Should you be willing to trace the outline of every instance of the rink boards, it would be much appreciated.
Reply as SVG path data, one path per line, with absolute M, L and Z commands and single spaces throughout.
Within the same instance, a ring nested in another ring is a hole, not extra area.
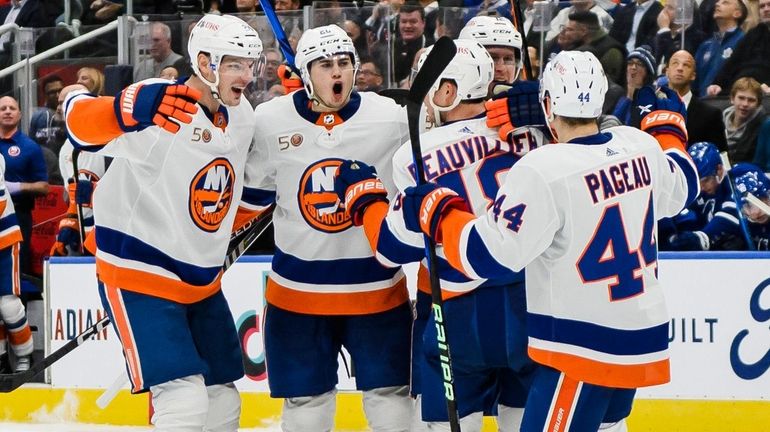
M 640 390 L 630 422 L 633 431 L 729 431 L 756 430 L 756 424 L 770 424 L 770 278 L 770 254 L 720 253 L 679 254 L 661 254 L 659 274 L 665 288 L 671 319 L 669 331 L 673 380 L 669 384 Z M 49 415 L 63 416 L 73 421 L 120 424 L 146 424 L 150 415 L 147 395 L 132 396 L 125 391 L 105 410 L 99 410 L 94 403 L 100 392 L 124 372 L 120 346 L 110 329 L 63 358 L 49 370 L 49 386 L 22 389 L 0 398 L 6 420 L 39 421 Z M 261 322 L 264 304 L 263 286 L 269 267 L 269 257 L 246 257 L 227 272 L 223 284 L 243 345 L 247 376 L 237 383 L 244 400 L 242 426 L 250 427 L 277 422 L 281 401 L 269 400 L 261 332 Z M 104 315 L 97 294 L 93 260 L 85 258 L 53 258 L 47 265 L 47 286 L 49 351 L 55 350 Z M 337 425 L 342 430 L 364 430 L 365 425 L 354 383 L 342 366 L 339 372 L 341 390 L 351 390 L 340 395 Z

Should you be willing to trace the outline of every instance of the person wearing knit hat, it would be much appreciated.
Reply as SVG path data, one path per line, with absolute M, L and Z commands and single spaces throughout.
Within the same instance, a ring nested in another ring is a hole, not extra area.
M 652 83 L 656 76 L 657 67 L 657 63 L 650 47 L 646 45 L 641 45 L 629 53 L 627 57 L 626 70 L 626 95 L 619 99 L 612 114 L 620 120 L 623 124 L 636 127 L 639 127 L 639 122 L 641 118 L 641 113 L 637 113 L 632 110 L 632 101 L 635 93 L 639 88 Z

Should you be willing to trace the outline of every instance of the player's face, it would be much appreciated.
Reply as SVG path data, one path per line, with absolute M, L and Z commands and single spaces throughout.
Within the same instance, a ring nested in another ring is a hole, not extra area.
M 742 208 L 743 213 L 749 221 L 759 224 L 764 224 L 770 221 L 770 216 L 757 206 L 750 203 L 745 203 Z M 770 205 L 770 197 L 766 196 L 760 199 L 767 205 Z
M 219 83 L 217 88 L 221 99 L 224 104 L 230 106 L 234 106 L 238 105 L 245 89 L 248 84 L 255 79 L 257 60 L 231 56 L 224 56 L 219 68 Z
M 508 83 L 512 83 L 516 74 L 516 55 L 513 48 L 496 46 L 488 46 L 486 48 L 494 62 L 494 80 Z
M 314 96 L 319 99 L 328 108 L 335 111 L 340 109 L 347 104 L 354 81 L 354 64 L 349 54 L 337 54 L 329 58 L 318 59 L 310 64 L 310 79 L 313 84 Z
M 717 175 L 711 175 L 713 176 L 700 177 L 700 183 L 701 193 L 705 195 L 714 196 L 720 183 Z

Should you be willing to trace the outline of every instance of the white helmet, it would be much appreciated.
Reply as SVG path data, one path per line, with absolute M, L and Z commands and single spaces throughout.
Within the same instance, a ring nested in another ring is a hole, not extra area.
M 487 97 L 490 84 L 494 75 L 494 65 L 491 57 L 484 47 L 477 41 L 466 39 L 458 39 L 454 41 L 457 48 L 456 54 L 428 92 L 428 101 L 434 113 L 434 120 L 440 125 L 439 112 L 444 112 L 452 110 L 463 100 L 483 99 Z M 442 80 L 452 80 L 457 87 L 458 96 L 448 107 L 437 107 L 432 103 L 435 92 L 439 89 Z M 419 71 L 434 46 L 430 46 L 423 52 L 418 61 L 417 67 Z
M 262 54 L 263 46 L 257 32 L 245 22 L 239 18 L 229 15 L 217 15 L 207 14 L 200 19 L 190 32 L 188 44 L 188 53 L 190 57 L 193 70 L 200 79 L 210 87 L 215 98 L 219 99 L 217 87 L 219 82 L 219 73 L 218 68 L 224 56 L 228 55 L 237 57 L 259 59 Z M 198 66 L 197 57 L 199 53 L 209 54 L 211 67 L 214 72 L 215 80 L 211 82 L 204 78 Z
M 460 32 L 459 39 L 472 39 L 477 41 L 484 46 L 500 46 L 512 48 L 516 54 L 517 60 L 515 77 L 517 77 L 523 66 L 523 62 L 522 49 L 523 45 L 522 36 L 513 25 L 511 21 L 503 17 L 481 16 L 477 16 L 468 21 Z
M 313 61 L 324 58 L 329 58 L 333 55 L 343 53 L 350 54 L 354 63 L 354 80 L 360 65 L 359 59 L 354 45 L 352 40 L 343 29 L 333 24 L 305 30 L 297 44 L 297 52 L 295 58 L 295 65 L 300 72 L 305 88 L 307 94 L 310 99 L 314 99 L 314 91 L 312 82 L 310 76 L 309 66 Z
M 608 84 L 601 64 L 594 54 L 589 52 L 569 51 L 562 51 L 551 60 L 544 68 L 540 84 L 540 100 L 547 123 L 553 121 L 555 115 L 574 118 L 597 118 L 601 115 Z

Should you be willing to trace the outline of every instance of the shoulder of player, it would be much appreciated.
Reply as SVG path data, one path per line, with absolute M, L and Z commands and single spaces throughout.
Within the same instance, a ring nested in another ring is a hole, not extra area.
M 361 109 L 371 110 L 373 112 L 378 112 L 382 113 L 389 112 L 403 112 L 402 118 L 387 119 L 390 121 L 396 121 L 401 120 L 406 123 L 405 108 L 399 105 L 392 99 L 388 97 L 382 96 L 374 92 L 365 91 L 367 92 L 359 92 L 358 94 L 361 98 Z M 387 118 L 386 116 L 382 116 L 383 118 Z
M 269 119 L 277 117 L 286 118 L 287 116 L 287 112 L 295 112 L 293 96 L 291 94 L 287 95 L 279 96 L 260 104 L 254 109 L 254 114 L 255 118 L 258 123 L 266 121 Z

